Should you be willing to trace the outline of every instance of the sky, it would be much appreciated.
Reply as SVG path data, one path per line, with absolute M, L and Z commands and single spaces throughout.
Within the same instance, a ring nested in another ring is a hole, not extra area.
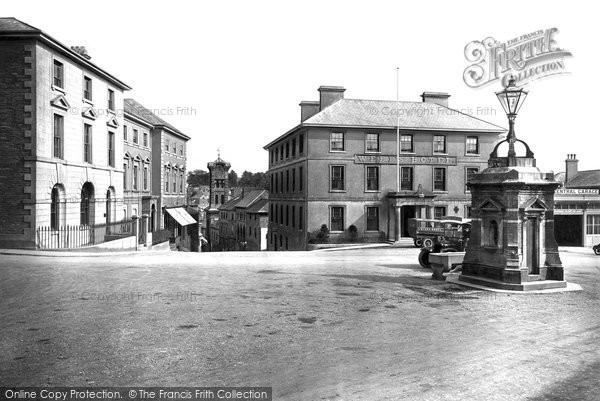
M 353 1 L 122 1 L 105 0 L 100 3 L 84 3 L 73 1 L 3 1 L 0 16 L 15 17 L 41 29 L 65 45 L 85 45 L 94 62 L 134 88 L 125 97 L 133 97 L 148 108 L 162 111 L 160 116 L 193 138 L 188 143 L 188 170 L 203 168 L 217 157 L 217 148 L 238 174 L 244 171 L 267 171 L 268 154 L 262 147 L 300 122 L 300 100 L 318 100 L 317 88 L 322 85 L 344 85 L 346 98 L 396 100 L 396 66 L 399 70 L 400 100 L 419 101 L 422 91 L 449 92 L 449 106 L 466 111 L 501 126 L 507 126 L 506 117 L 493 92 L 502 89 L 498 83 L 474 89 L 465 84 L 462 73 L 470 65 L 463 52 L 468 42 L 492 37 L 501 42 L 541 29 L 558 28 L 557 44 L 574 55 L 565 60 L 565 74 L 534 81 L 527 85 L 529 95 L 518 116 L 516 126 L 517 137 L 526 141 L 535 153 L 538 166 L 544 171 L 564 172 L 564 159 L 573 152 L 580 161 L 579 170 L 600 169 L 600 136 L 596 121 L 600 88 L 597 36 L 593 35 L 597 15 L 592 2 L 576 4 L 560 1 L 447 2 Z

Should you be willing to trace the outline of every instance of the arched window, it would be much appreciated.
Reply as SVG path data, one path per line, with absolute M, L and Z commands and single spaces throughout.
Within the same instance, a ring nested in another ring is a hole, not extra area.
M 215 195 L 215 204 L 216 204 L 220 203 L 218 201 L 218 195 Z
M 221 195 L 221 203 L 222 205 L 225 201 L 224 200 L 224 195 Z
M 51 225 L 51 229 L 58 229 L 60 225 L 60 196 L 58 187 L 54 186 L 51 193 L 51 213 L 50 217 Z
M 81 192 L 80 215 L 80 225 L 90 225 L 94 224 L 93 218 L 94 212 L 93 208 L 94 204 L 94 187 L 90 182 L 86 182 L 83 186 Z

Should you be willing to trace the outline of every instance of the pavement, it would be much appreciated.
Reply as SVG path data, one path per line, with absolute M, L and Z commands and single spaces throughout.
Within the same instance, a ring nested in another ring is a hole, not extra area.
M 384 248 L 319 252 L 143 253 L 120 255 L 62 257 L 0 255 L 0 383 L 11 386 L 191 386 L 272 386 L 275 400 L 596 400 L 600 385 L 600 258 L 587 249 L 560 249 L 567 281 L 583 286 L 583 291 L 546 294 L 509 294 L 488 292 L 430 279 L 431 272 L 417 265 L 417 248 Z

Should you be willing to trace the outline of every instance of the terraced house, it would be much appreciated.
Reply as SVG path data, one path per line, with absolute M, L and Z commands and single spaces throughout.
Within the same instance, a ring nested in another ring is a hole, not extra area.
M 422 102 L 402 102 L 344 98 L 345 88 L 333 86 L 320 86 L 319 101 L 301 101 L 301 122 L 265 146 L 268 152 L 270 189 L 268 250 L 303 250 L 324 223 L 330 231 L 330 241 L 342 240 L 351 233 L 362 241 L 399 241 L 408 236 L 407 223 L 410 217 L 437 218 L 448 215 L 466 217 L 470 216 L 470 195 L 465 185 L 468 176 L 486 168 L 489 155 L 503 128 L 447 107 L 449 94 L 425 92 L 421 95 Z M 396 168 L 397 145 L 400 153 L 400 169 Z M 398 115 L 400 136 L 397 142 Z

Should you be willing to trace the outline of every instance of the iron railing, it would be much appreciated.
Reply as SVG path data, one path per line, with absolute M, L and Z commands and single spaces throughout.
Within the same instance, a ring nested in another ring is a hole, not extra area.
M 99 244 L 135 235 L 134 226 L 137 222 L 134 220 L 125 220 L 125 221 L 106 223 L 94 225 L 68 225 L 57 228 L 53 228 L 46 226 L 37 228 L 36 233 L 36 245 L 38 249 L 68 249 L 85 247 Z

